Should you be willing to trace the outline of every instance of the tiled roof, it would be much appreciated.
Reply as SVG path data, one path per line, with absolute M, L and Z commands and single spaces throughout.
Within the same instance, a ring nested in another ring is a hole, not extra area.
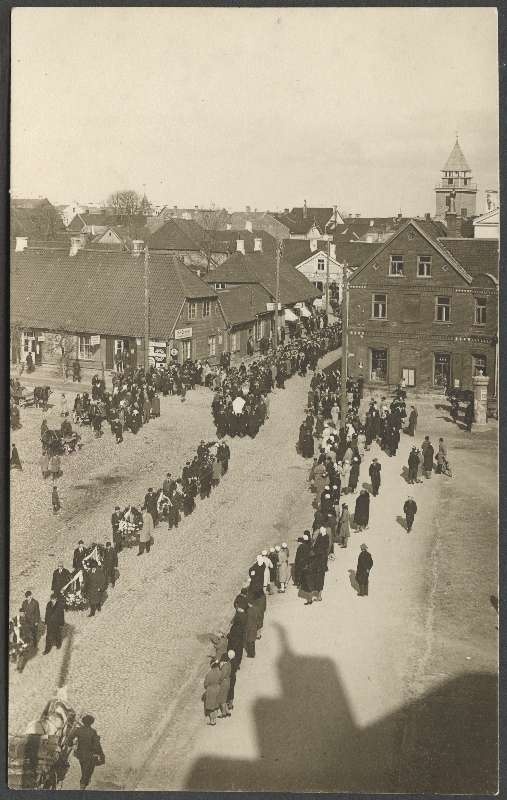
M 245 252 L 254 253 L 254 240 L 259 237 L 262 241 L 262 252 L 274 254 L 276 250 L 276 242 L 275 238 L 265 231 L 255 229 L 251 232 L 245 229 L 234 230 L 216 231 L 212 233 L 213 239 L 213 251 L 231 254 L 235 252 L 237 248 L 236 244 L 237 240 L 244 240 Z
M 27 209 L 31 210 L 38 209 L 45 206 L 51 206 L 51 204 L 47 198 L 11 198 L 11 207 L 19 209 Z
M 66 250 L 29 250 L 13 255 L 11 261 L 11 317 L 13 321 L 38 329 L 108 335 L 143 336 L 144 326 L 144 260 L 142 255 L 137 258 L 128 253 L 105 250 L 82 250 L 71 258 Z M 215 291 L 196 276 L 176 258 L 170 255 L 150 255 L 151 312 L 150 333 L 154 338 L 169 339 L 185 298 L 217 297 Z
M 38 239 L 53 238 L 66 230 L 60 215 L 55 207 L 51 205 L 48 201 L 42 201 L 36 206 L 22 205 L 30 201 L 19 201 L 23 204 L 18 207 L 14 202 L 11 206 L 10 223 L 10 233 L 11 237 L 20 236 L 34 237 Z
M 306 219 L 302 218 L 296 218 L 289 214 L 276 214 L 275 216 L 278 221 L 283 223 L 289 230 L 292 235 L 305 235 L 315 224 L 322 235 L 325 231 L 325 224 L 320 223 L 312 217 L 309 214 Z
M 283 242 L 283 259 L 295 267 L 300 264 L 308 258 L 315 252 L 322 250 L 327 253 L 327 241 L 319 240 L 317 241 L 317 251 L 312 251 L 310 240 L 286 239 Z
M 313 221 L 314 219 L 324 232 L 324 228 L 331 219 L 334 213 L 333 207 L 307 207 L 306 212 L 306 219 L 304 216 L 304 207 L 293 207 L 289 214 L 291 218 L 298 222 L 305 222 L 308 220 Z
M 349 268 L 356 268 L 360 266 L 371 257 L 371 255 L 377 251 L 382 243 L 377 242 L 373 243 L 359 241 L 353 242 L 336 242 L 336 260 L 341 264 L 346 263 Z
M 454 146 L 443 168 L 443 171 L 471 171 L 469 166 L 459 144 L 458 140 L 457 138 Z
M 148 241 L 149 250 L 179 250 L 200 251 L 203 245 L 204 233 L 202 227 L 192 220 L 185 220 L 177 218 L 169 220 L 152 234 Z
M 258 284 L 264 287 L 274 299 L 276 291 L 276 257 L 259 253 L 247 254 L 235 253 L 215 270 L 208 274 L 204 280 L 211 283 L 216 282 L 246 284 Z M 290 264 L 281 259 L 280 265 L 279 296 L 281 304 L 290 304 L 322 296 L 320 292 L 297 270 Z
M 487 274 L 491 274 L 498 278 L 499 272 L 499 240 L 495 239 L 451 238 L 440 238 L 439 241 L 442 247 L 452 254 L 470 275 L 475 276 L 482 273 Z
M 257 315 L 266 312 L 266 304 L 271 301 L 271 296 L 264 288 L 258 285 L 252 284 L 239 286 L 218 292 L 219 302 L 221 306 L 226 320 L 229 325 L 235 325 L 247 322 L 254 321 Z

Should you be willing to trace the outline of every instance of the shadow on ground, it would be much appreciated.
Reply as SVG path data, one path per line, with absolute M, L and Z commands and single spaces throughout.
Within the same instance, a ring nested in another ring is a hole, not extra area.
M 284 647 L 278 663 L 282 696 L 258 700 L 254 711 L 258 754 L 258 760 L 238 760 L 226 757 L 204 757 L 195 762 L 188 773 L 184 788 L 193 791 L 245 790 L 252 791 L 347 791 L 380 792 L 495 793 L 497 786 L 497 679 L 493 674 L 468 673 L 447 682 L 407 706 L 366 728 L 360 728 L 355 721 L 334 663 L 329 658 L 300 656 L 291 651 L 283 630 L 277 626 Z

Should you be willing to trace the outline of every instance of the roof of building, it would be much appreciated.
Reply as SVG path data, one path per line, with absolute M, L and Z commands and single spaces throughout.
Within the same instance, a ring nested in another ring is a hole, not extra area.
M 193 220 L 171 219 L 150 235 L 147 243 L 150 250 L 178 250 L 201 251 L 205 235 L 202 227 Z
M 106 250 L 81 250 L 74 256 L 70 256 L 68 250 L 28 249 L 21 253 L 14 253 L 11 260 L 11 317 L 13 321 L 38 329 L 47 330 L 108 335 L 144 336 L 144 256 L 135 257 L 129 253 Z M 203 282 L 176 257 L 169 255 L 150 255 L 150 331 L 152 336 L 164 339 L 170 338 L 185 298 L 217 297 L 215 291 Z
M 259 285 L 251 284 L 250 286 L 242 285 L 219 291 L 218 298 L 225 318 L 228 324 L 232 326 L 247 322 L 254 321 L 258 314 L 266 313 L 267 308 L 266 304 L 271 301 L 271 296 L 268 291 Z
M 500 208 L 496 207 L 477 217 L 473 221 L 473 225 L 489 224 L 494 225 L 499 225 Z
M 344 241 L 342 242 L 336 242 L 335 248 L 336 256 L 336 260 L 341 264 L 345 264 L 349 267 L 354 269 L 362 265 L 374 253 L 378 250 L 381 243 L 377 242 L 373 243 L 360 241 L 350 242 Z
M 459 144 L 458 138 L 457 137 L 454 146 L 444 166 L 442 171 L 471 171 L 469 166 Z
M 333 216 L 334 212 L 334 207 L 306 207 L 306 217 L 305 214 L 305 206 L 301 207 L 293 207 L 289 213 L 289 216 L 293 219 L 299 222 L 303 222 L 307 220 L 315 221 L 324 231 L 327 224 Z
M 426 239 L 433 247 L 461 276 L 468 284 L 472 283 L 473 278 L 449 250 L 444 246 L 441 240 L 432 236 L 427 229 L 423 228 L 420 220 L 410 219 L 396 232 L 395 236 L 377 246 L 370 257 L 356 270 L 351 279 L 354 281 L 359 274 L 385 249 L 391 247 L 393 239 L 400 234 L 410 226 L 414 227 L 422 237 Z
M 307 217 L 292 216 L 292 213 L 275 214 L 276 219 L 287 227 L 292 235 L 305 235 L 310 231 L 312 227 L 316 226 L 320 233 L 324 235 L 325 229 L 325 223 L 320 222 L 308 213 Z
M 240 240 L 244 241 L 245 252 L 254 252 L 255 243 L 255 239 L 261 239 L 263 252 L 273 254 L 276 250 L 276 242 L 275 237 L 265 231 L 254 229 L 251 231 L 244 229 L 233 229 L 212 232 L 213 240 L 213 248 L 214 252 L 221 252 L 231 254 L 237 250 L 237 241 Z
M 10 218 L 10 237 L 23 236 L 34 237 L 38 239 L 54 238 L 66 230 L 58 210 L 46 199 L 31 200 L 23 199 L 11 201 Z
M 455 259 L 459 262 L 470 275 L 475 276 L 479 274 L 492 274 L 498 278 L 499 272 L 499 239 L 451 238 L 439 239 L 440 243 L 445 250 L 451 253 Z

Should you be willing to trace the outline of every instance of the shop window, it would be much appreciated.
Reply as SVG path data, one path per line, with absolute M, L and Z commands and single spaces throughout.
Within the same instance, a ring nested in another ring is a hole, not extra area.
M 190 359 L 192 359 L 192 339 L 185 339 L 187 340 L 182 340 L 181 344 L 182 352 L 182 357 L 183 361 Z
M 446 387 L 450 385 L 451 379 L 451 356 L 447 353 L 434 353 L 434 385 L 438 387 Z
M 399 255 L 391 255 L 390 258 L 389 275 L 392 276 L 400 277 L 404 275 L 404 267 L 403 256 Z
M 216 336 L 209 336 L 208 339 L 208 355 L 211 356 L 215 356 L 216 354 Z
M 451 309 L 450 304 L 450 297 L 438 296 L 436 300 L 436 322 L 450 322 L 450 313 Z
M 487 375 L 487 359 L 485 355 L 475 355 L 472 357 L 473 361 L 473 376 L 482 375 Z
M 78 346 L 79 358 L 81 360 L 92 360 L 92 351 L 91 336 L 79 336 L 79 348 Z
M 476 325 L 486 325 L 487 315 L 486 310 L 487 302 L 485 298 L 475 298 L 475 311 L 474 320 Z
M 421 278 L 427 278 L 431 277 L 431 256 L 418 256 L 417 275 Z
M 375 319 L 387 319 L 387 294 L 382 294 L 376 293 L 372 295 L 372 317 Z
M 372 382 L 387 383 L 388 358 L 387 349 L 371 349 L 371 364 L 370 377 Z

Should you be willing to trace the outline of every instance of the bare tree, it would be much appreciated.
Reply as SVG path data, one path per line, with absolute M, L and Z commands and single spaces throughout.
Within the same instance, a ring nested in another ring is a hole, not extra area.
M 142 198 L 135 190 L 121 190 L 111 194 L 106 203 L 114 209 L 116 216 L 120 217 L 122 220 L 127 221 L 136 215 L 144 213 L 144 210 L 149 206 L 149 202 L 145 194 Z

